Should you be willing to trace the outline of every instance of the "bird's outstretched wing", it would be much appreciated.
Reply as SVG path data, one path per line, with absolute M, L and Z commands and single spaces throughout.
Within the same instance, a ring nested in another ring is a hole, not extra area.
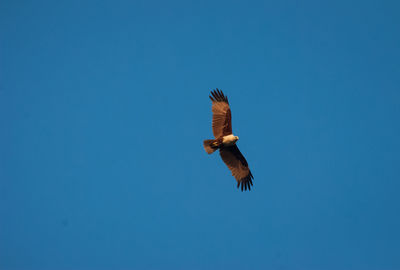
M 219 138 L 223 136 L 232 134 L 231 115 L 231 111 L 229 106 L 228 99 L 220 90 L 217 89 L 211 92 L 211 96 L 209 96 L 212 101 L 212 110 L 213 114 L 212 125 L 213 133 L 215 138 Z
M 232 174 L 238 182 L 237 187 L 241 186 L 241 191 L 249 189 L 253 184 L 252 182 L 253 176 L 249 168 L 246 160 L 238 148 L 236 144 L 234 145 L 220 148 L 220 154 L 222 159 L 227 166 L 231 170 Z

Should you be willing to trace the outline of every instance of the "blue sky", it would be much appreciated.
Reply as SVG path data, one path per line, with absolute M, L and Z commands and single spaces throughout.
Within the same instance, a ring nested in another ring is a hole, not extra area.
M 393 1 L 78 1 L 2 1 L 0 5 L 0 192 L 0 268 L 6 270 L 89 269 L 400 269 L 400 165 L 400 68 L 399 1 Z M 224 91 L 231 103 L 234 133 L 240 137 L 238 144 L 248 161 L 255 177 L 252 192 L 242 192 L 236 189 L 235 181 L 217 153 L 209 157 L 202 148 L 202 140 L 211 138 L 211 106 L 208 96 L 210 90 L 217 87 Z

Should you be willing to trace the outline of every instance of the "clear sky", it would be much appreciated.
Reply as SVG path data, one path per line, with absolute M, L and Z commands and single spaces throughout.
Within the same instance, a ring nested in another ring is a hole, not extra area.
M 0 270 L 169 269 L 400 269 L 400 31 L 400 1 L 74 1 L 3 1 L 0 8 Z M 234 179 L 217 154 L 206 155 L 201 141 L 212 137 L 210 90 L 218 87 L 224 91 L 231 103 L 234 133 L 240 137 L 238 145 L 248 161 L 255 177 L 252 192 L 239 192 Z

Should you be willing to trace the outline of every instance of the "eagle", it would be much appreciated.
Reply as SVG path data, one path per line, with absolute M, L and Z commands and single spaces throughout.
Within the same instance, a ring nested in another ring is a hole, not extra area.
M 203 143 L 205 151 L 210 155 L 218 149 L 222 159 L 234 176 L 237 182 L 237 189 L 240 185 L 242 190 L 250 190 L 250 186 L 253 186 L 252 179 L 254 179 L 246 160 L 240 151 L 236 144 L 239 138 L 238 136 L 234 136 L 232 132 L 231 116 L 231 112 L 227 96 L 224 95 L 222 91 L 218 89 L 211 91 L 211 95 L 209 97 L 212 102 L 212 111 L 213 115 L 212 120 L 212 129 L 215 139 L 204 140 Z

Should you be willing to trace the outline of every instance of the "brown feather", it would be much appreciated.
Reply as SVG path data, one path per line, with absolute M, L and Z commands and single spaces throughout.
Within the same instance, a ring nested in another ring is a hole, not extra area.
M 253 176 L 249 168 L 246 160 L 238 148 L 235 143 L 235 145 L 227 147 L 220 147 L 220 153 L 221 157 L 230 170 L 231 170 L 232 174 L 238 182 L 238 188 L 241 184 L 241 189 L 250 190 L 250 185 L 253 185 L 252 180 Z
M 223 136 L 232 134 L 231 115 L 231 111 L 229 105 L 228 100 L 220 90 L 217 89 L 213 91 L 212 90 L 210 98 L 212 102 L 212 110 L 213 114 L 212 125 L 213 133 L 215 138 L 219 138 Z

